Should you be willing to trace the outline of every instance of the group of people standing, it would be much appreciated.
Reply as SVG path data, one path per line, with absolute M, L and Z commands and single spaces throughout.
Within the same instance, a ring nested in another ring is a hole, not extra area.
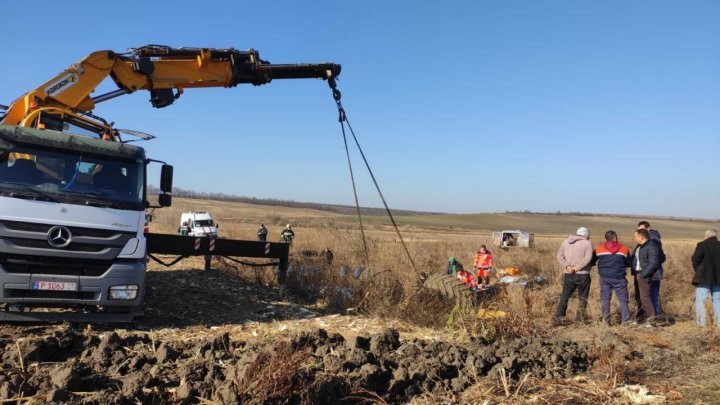
M 576 321 L 583 322 L 587 319 L 586 313 L 591 281 L 590 272 L 593 266 L 597 266 L 599 274 L 601 307 L 604 323 L 611 324 L 610 304 L 613 291 L 618 301 L 622 324 L 632 323 L 629 301 L 628 282 L 626 276 L 629 267 L 634 281 L 634 293 L 637 304 L 636 321 L 649 328 L 653 327 L 655 319 L 661 314 L 660 297 L 660 288 L 664 273 L 663 264 L 666 260 L 660 233 L 652 228 L 647 221 L 640 221 L 633 235 L 636 245 L 632 251 L 618 241 L 618 234 L 611 229 L 604 233 L 605 241 L 594 249 L 591 243 L 589 230 L 584 227 L 578 228 L 575 235 L 569 236 L 561 245 L 556 257 L 563 269 L 563 288 L 558 306 L 553 320 L 553 324 L 560 324 L 566 315 L 568 302 L 573 293 L 578 290 L 579 302 Z M 693 283 L 696 287 L 696 311 L 698 324 L 705 326 L 706 321 L 704 302 L 712 293 L 715 323 L 720 327 L 720 244 L 717 239 L 717 230 L 708 230 L 705 235 L 705 240 L 699 243 L 692 258 L 695 275 Z
M 632 252 L 618 241 L 618 234 L 611 229 L 604 233 L 605 242 L 594 249 L 591 243 L 589 230 L 584 227 L 578 228 L 575 235 L 571 235 L 562 244 L 556 256 L 563 268 L 563 288 L 558 306 L 553 320 L 553 324 L 559 324 L 566 315 L 568 301 L 574 291 L 578 289 L 579 303 L 576 321 L 583 322 L 587 319 L 587 306 L 591 283 L 590 270 L 597 265 L 600 282 L 600 296 L 603 319 L 606 324 L 611 324 L 610 304 L 613 291 L 618 301 L 622 324 L 631 322 L 629 303 L 628 282 L 626 276 L 629 267 L 633 276 L 635 296 L 638 306 L 636 316 L 637 322 L 645 322 L 645 327 L 652 327 L 655 319 L 660 313 L 660 285 L 664 271 L 662 264 L 666 259 L 662 246 L 660 233 L 652 229 L 647 221 L 641 221 L 634 233 L 634 239 L 637 244 Z
M 287 224 L 281 233 L 280 238 L 281 242 L 287 243 L 291 244 L 295 236 L 294 232 L 290 224 Z M 266 241 L 268 232 L 267 228 L 262 223 L 257 232 L 258 241 Z

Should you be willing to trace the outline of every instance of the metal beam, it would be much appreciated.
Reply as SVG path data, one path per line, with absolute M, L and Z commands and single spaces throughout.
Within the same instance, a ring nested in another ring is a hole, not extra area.
M 211 255 L 218 256 L 264 258 L 270 258 L 279 259 L 278 281 L 281 299 L 284 295 L 286 274 L 289 262 L 289 244 L 282 243 L 225 239 L 200 238 L 168 234 L 148 233 L 146 237 L 149 254 L 157 254 L 183 256 L 206 256 Z

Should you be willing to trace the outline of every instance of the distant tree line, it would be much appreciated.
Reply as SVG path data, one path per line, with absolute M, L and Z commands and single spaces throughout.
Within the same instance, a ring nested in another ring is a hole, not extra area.
M 343 214 L 352 215 L 357 213 L 356 207 L 352 206 L 306 202 L 299 202 L 292 200 L 285 200 L 269 198 L 261 198 L 241 196 L 216 192 L 202 192 L 173 187 L 172 194 L 174 198 L 181 198 L 220 201 L 236 202 L 260 205 L 265 205 L 295 208 L 303 208 L 320 210 Z M 361 207 L 361 213 L 364 215 L 386 215 L 385 208 L 369 207 Z M 437 214 L 439 213 L 404 210 L 398 210 L 392 209 L 393 215 L 420 215 Z M 148 195 L 157 195 L 161 192 L 158 187 L 152 185 L 148 185 Z
M 511 211 L 509 210 L 504 212 L 507 214 L 518 214 L 541 215 L 575 216 L 596 217 L 614 217 L 629 218 L 652 219 L 661 219 L 683 221 L 708 221 L 707 219 L 693 218 L 669 216 L 646 216 L 627 214 L 605 214 L 585 212 L 568 211 L 568 212 L 557 211 L 553 212 L 539 212 L 527 210 L 517 211 Z

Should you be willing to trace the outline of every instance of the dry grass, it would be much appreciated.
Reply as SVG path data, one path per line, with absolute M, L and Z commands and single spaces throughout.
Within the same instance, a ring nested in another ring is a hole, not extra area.
M 176 199 L 172 208 L 155 211 L 151 228 L 153 232 L 175 233 L 181 212 L 191 210 L 206 210 L 212 212 L 220 226 L 220 237 L 244 239 L 254 239 L 258 223 L 266 223 L 271 240 L 278 236 L 285 223 L 292 223 L 296 236 L 292 251 L 295 268 L 317 269 L 295 278 L 295 286 L 310 286 L 312 297 L 321 298 L 321 292 L 348 288 L 357 291 L 346 306 L 361 305 L 364 310 L 382 316 L 427 319 L 426 305 L 440 308 L 443 316 L 449 316 L 451 308 L 440 307 L 429 297 L 418 296 L 418 274 L 411 266 L 394 231 L 385 225 L 372 223 L 366 231 L 370 257 L 370 266 L 361 281 L 339 274 L 338 269 L 343 266 L 350 268 L 365 264 L 362 240 L 352 217 L 315 210 L 198 200 Z M 496 325 L 504 333 L 528 334 L 538 327 L 547 327 L 562 287 L 562 277 L 555 256 L 558 247 L 566 235 L 561 234 L 537 236 L 535 249 L 494 250 L 496 268 L 519 267 L 527 277 L 544 277 L 549 283 L 542 289 L 521 293 L 510 290 L 492 303 L 493 307 L 508 310 L 512 321 L 505 320 L 506 325 Z M 417 266 L 417 272 L 433 273 L 444 270 L 447 258 L 452 256 L 469 266 L 479 244 L 491 245 L 490 233 L 454 228 L 425 228 L 401 222 L 409 217 L 403 217 L 400 222 L 405 240 Z M 665 237 L 664 244 L 667 256 L 666 269 L 661 291 L 661 305 L 666 313 L 677 319 L 690 319 L 693 315 L 692 309 L 694 289 L 690 282 L 692 275 L 690 257 L 694 248 L 695 241 L 675 240 Z M 526 228 L 538 225 L 538 221 L 555 222 L 562 220 L 554 229 L 564 229 L 569 217 L 516 214 L 497 214 L 503 220 L 513 218 L 515 227 Z M 297 253 L 306 250 L 321 250 L 328 247 L 336 254 L 333 266 L 323 266 L 314 258 L 306 258 Z M 577 223 L 586 224 L 591 221 L 623 226 L 631 229 L 636 222 L 633 218 L 577 217 Z M 694 232 L 700 222 L 662 220 L 657 223 L 676 233 Z M 594 273 L 588 314 L 593 321 L 601 318 L 597 277 Z M 604 228 L 591 228 L 594 244 L 599 244 Z M 629 230 L 623 242 L 632 248 Z M 577 304 L 577 299 L 572 299 L 569 314 Z M 446 216 L 429 216 L 436 222 Z M 469 222 L 468 228 L 478 226 L 479 222 Z M 271 276 L 257 278 L 270 282 Z M 657 225 L 666 236 L 667 230 Z M 524 216 L 528 223 L 519 222 Z
M 288 277 L 289 286 L 298 296 L 317 303 L 318 308 L 341 313 L 349 308 L 368 315 L 380 325 L 401 320 L 412 324 L 428 328 L 427 335 L 439 333 L 461 340 L 470 336 L 480 336 L 490 340 L 537 334 L 595 343 L 594 364 L 589 379 L 541 380 L 529 375 L 513 380 L 499 375 L 487 377 L 455 400 L 476 404 L 488 400 L 492 403 L 609 403 L 623 401 L 611 391 L 626 384 L 644 384 L 674 400 L 684 403 L 711 398 L 720 390 L 720 378 L 707 370 L 720 366 L 720 340 L 713 329 L 699 330 L 694 324 L 692 273 L 690 261 L 696 240 L 672 239 L 671 235 L 695 235 L 699 239 L 706 224 L 681 221 L 651 221 L 662 231 L 667 259 L 661 290 L 661 307 L 678 324 L 648 332 L 602 325 L 597 275 L 594 271 L 588 310 L 592 324 L 568 328 L 551 329 L 550 324 L 562 287 L 562 275 L 554 255 L 567 232 L 561 231 L 536 236 L 536 248 L 529 250 L 494 250 L 497 268 L 518 267 L 529 277 L 544 277 L 548 282 L 539 288 L 527 289 L 509 287 L 501 294 L 480 303 L 481 309 L 502 310 L 507 316 L 494 319 L 478 318 L 476 309 L 455 308 L 432 293 L 418 287 L 417 273 L 412 269 L 394 232 L 379 219 L 371 220 L 367 230 L 370 266 L 359 280 L 339 274 L 339 268 L 364 265 L 364 251 L 357 225 L 351 217 L 314 210 L 178 199 L 172 209 L 156 211 L 151 231 L 175 233 L 181 212 L 189 210 L 209 210 L 220 224 L 220 237 L 254 239 L 258 224 L 265 223 L 273 240 L 287 222 L 292 223 L 296 233 L 291 262 L 298 272 Z M 478 223 L 442 225 L 442 216 L 430 216 L 434 223 L 423 225 L 422 219 L 399 218 L 403 234 L 420 273 L 444 272 L 448 256 L 452 256 L 469 266 L 479 244 L 491 245 L 489 232 L 471 230 L 483 228 Z M 632 248 L 631 231 L 637 221 L 631 218 L 600 218 L 608 227 L 579 216 L 571 227 L 590 224 L 594 246 L 600 243 L 600 236 L 609 226 L 621 233 L 623 243 Z M 328 246 L 335 254 L 335 262 L 329 266 L 299 254 L 304 250 L 321 250 Z M 239 268 L 244 277 L 269 284 L 274 283 L 272 271 Z M 418 403 L 446 402 L 429 394 L 412 402 Z M 501 228 L 538 226 L 533 222 L 524 223 L 515 215 L 516 222 Z M 556 230 L 570 226 L 564 223 L 545 226 Z M 572 298 L 568 314 L 575 310 L 578 299 Z M 320 319 L 303 321 L 323 327 Z M 200 259 L 183 265 L 203 266 Z M 613 313 L 617 313 L 617 303 L 613 300 Z M 553 216 L 542 221 L 558 220 Z

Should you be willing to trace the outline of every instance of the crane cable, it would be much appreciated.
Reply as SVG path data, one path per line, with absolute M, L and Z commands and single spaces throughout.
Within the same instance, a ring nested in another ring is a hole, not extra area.
M 385 209 L 397 234 L 407 256 L 415 273 L 419 277 L 421 276 L 417 269 L 414 261 L 396 223 L 367 159 L 348 119 L 344 108 L 341 102 L 341 94 L 338 88 L 334 77 L 329 77 L 328 82 L 338 109 L 340 124 L 350 172 L 357 212 L 365 251 L 366 262 L 369 267 L 369 254 L 363 226 L 362 218 L 350 156 L 347 140 L 345 125 L 346 123 L 358 150 L 370 175 L 376 189 L 383 203 Z

